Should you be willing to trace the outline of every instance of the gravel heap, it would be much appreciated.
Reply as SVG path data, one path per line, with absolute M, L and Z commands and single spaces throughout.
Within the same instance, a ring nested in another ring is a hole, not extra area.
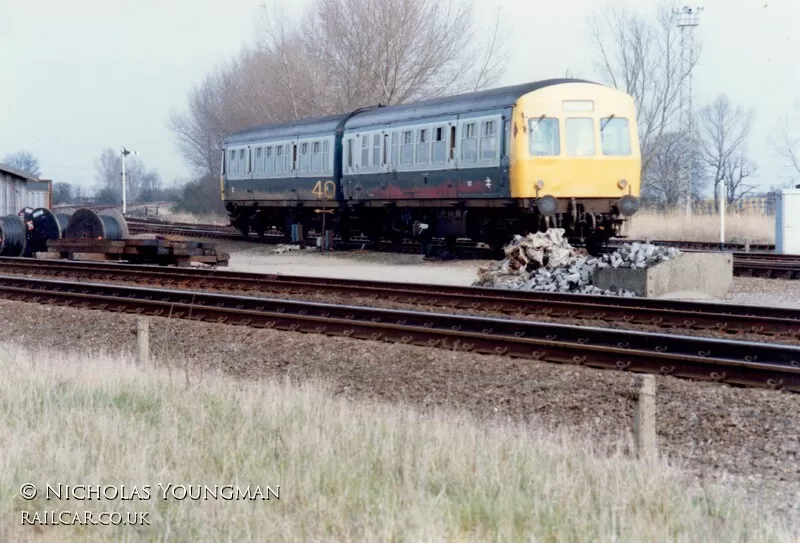
M 647 268 L 660 262 L 673 259 L 682 253 L 676 248 L 656 246 L 648 243 L 625 244 L 613 253 L 592 257 L 573 247 L 564 238 L 564 229 L 550 229 L 546 232 L 539 232 L 523 237 L 517 234 L 505 250 L 506 259 L 480 268 L 473 286 L 477 286 L 542 291 L 625 296 L 634 297 L 635 293 L 625 290 L 606 290 L 595 287 L 592 283 L 594 270 L 598 268 Z

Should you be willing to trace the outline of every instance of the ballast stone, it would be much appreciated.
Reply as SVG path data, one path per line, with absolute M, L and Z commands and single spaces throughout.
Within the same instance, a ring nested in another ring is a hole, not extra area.
M 616 288 L 599 288 L 593 284 L 595 270 L 605 268 L 622 268 L 645 269 L 658 263 L 673 259 L 682 254 L 677 248 L 638 243 L 625 244 L 615 252 L 597 257 L 588 256 L 564 240 L 564 229 L 550 229 L 545 232 L 539 232 L 525 236 L 516 235 L 511 243 L 503 249 L 507 258 L 479 269 L 478 277 L 473 286 L 491 287 L 538 291 L 607 295 L 631 297 L 637 296 L 634 291 Z

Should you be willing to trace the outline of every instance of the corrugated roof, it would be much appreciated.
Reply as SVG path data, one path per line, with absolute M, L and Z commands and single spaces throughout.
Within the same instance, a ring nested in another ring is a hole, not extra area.
M 0 171 L 2 171 L 23 179 L 29 180 L 38 181 L 38 177 L 32 175 L 28 173 L 12 168 L 6 164 L 0 163 Z

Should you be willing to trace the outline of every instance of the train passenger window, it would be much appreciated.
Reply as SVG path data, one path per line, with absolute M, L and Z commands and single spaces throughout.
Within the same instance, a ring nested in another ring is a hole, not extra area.
M 561 155 L 560 146 L 559 122 L 557 118 L 538 117 L 530 119 L 529 124 L 529 151 L 532 156 L 557 156 Z
M 323 152 L 322 150 L 323 157 L 323 166 L 322 164 L 323 171 L 328 171 L 329 167 L 329 144 L 328 140 L 323 140 Z
M 393 132 L 391 139 L 391 164 L 395 167 L 399 165 L 400 161 L 399 132 Z
M 428 136 L 428 129 L 418 129 L 418 139 L 416 153 L 416 164 L 428 164 L 430 151 L 430 142 Z
M 269 174 L 273 174 L 273 158 L 272 147 L 268 146 L 265 150 L 265 162 L 264 173 Z
M 262 157 L 263 149 L 259 146 L 256 150 L 256 155 L 254 167 L 254 173 L 263 173 L 263 164 Z
M 362 143 L 361 148 L 361 158 L 360 167 L 369 167 L 369 137 L 366 135 L 362 135 L 361 138 Z
M 432 163 L 437 164 L 444 164 L 446 161 L 446 150 L 445 131 L 445 127 L 436 127 L 434 130 L 434 140 L 432 144 L 433 149 L 432 154 Z
M 590 118 L 567 118 L 565 124 L 565 129 L 567 152 L 567 156 L 595 156 L 595 150 L 594 120 Z
M 372 165 L 377 167 L 381 164 L 380 159 L 380 144 L 381 138 L 380 134 L 374 134 L 372 140 Z
M 607 117 L 601 119 L 600 127 L 602 154 L 608 156 L 631 156 L 631 145 L 629 123 L 628 119 L 624 118 Z
M 286 165 L 286 171 L 290 172 L 297 168 L 297 144 L 286 144 L 286 154 L 285 156 L 287 164 Z
M 230 150 L 229 169 L 229 175 L 234 176 L 238 175 L 238 165 L 236 161 L 236 154 L 235 150 Z
M 480 160 L 495 160 L 497 153 L 497 138 L 496 121 L 483 121 L 481 124 L 480 151 Z
M 477 140 L 475 132 L 475 123 L 464 124 L 463 126 L 461 142 L 461 160 L 467 162 L 474 162 L 477 158 Z
M 309 165 L 310 159 L 308 151 L 309 151 L 308 147 L 308 143 L 302 143 L 300 150 L 299 171 L 305 172 L 309 171 Z
M 321 149 L 321 142 L 316 141 L 312 143 L 311 167 L 311 171 L 320 172 L 323 170 L 322 164 L 323 160 Z
M 275 148 L 276 157 L 275 160 L 275 167 L 274 169 L 275 173 L 283 173 L 285 164 L 283 155 L 284 149 L 284 145 L 280 145 Z
M 413 164 L 414 145 L 413 144 L 413 133 L 411 130 L 403 131 L 403 143 L 401 153 L 401 165 L 409 165 Z

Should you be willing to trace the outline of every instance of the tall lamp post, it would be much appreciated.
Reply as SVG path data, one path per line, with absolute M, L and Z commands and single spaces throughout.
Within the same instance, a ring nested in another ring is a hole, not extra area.
M 122 161 L 122 214 L 125 215 L 127 211 L 127 197 L 126 174 L 126 157 L 131 154 L 138 155 L 138 151 L 131 151 L 124 147 L 121 149 Z

